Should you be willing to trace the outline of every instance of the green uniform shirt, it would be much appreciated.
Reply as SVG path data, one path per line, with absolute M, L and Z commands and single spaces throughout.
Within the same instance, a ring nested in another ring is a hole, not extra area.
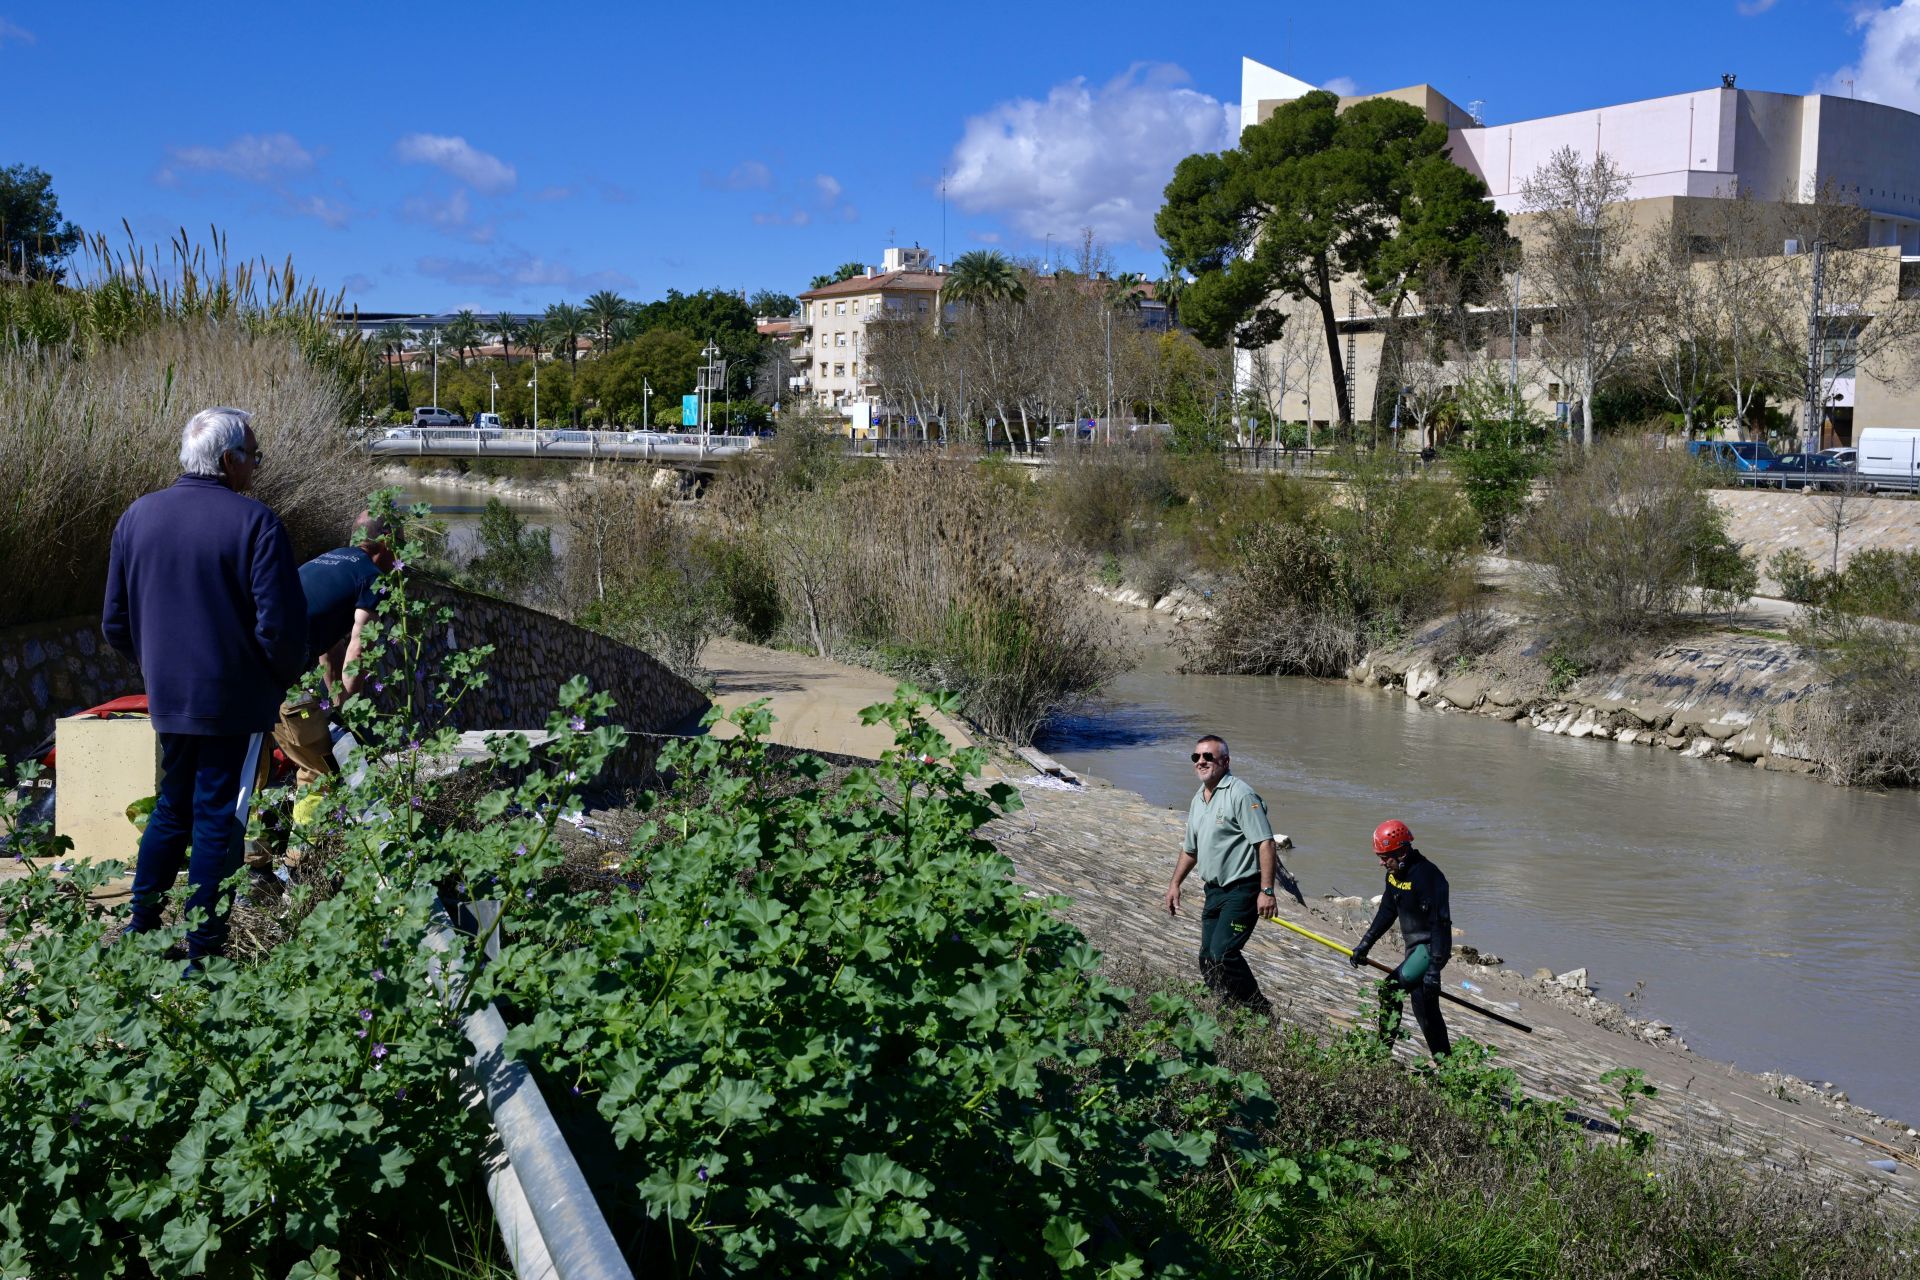
M 1190 802 L 1184 850 L 1197 856 L 1197 868 L 1203 883 L 1230 884 L 1259 872 L 1257 845 L 1274 835 L 1263 799 L 1247 784 L 1231 773 L 1221 779 L 1209 801 L 1201 787 Z

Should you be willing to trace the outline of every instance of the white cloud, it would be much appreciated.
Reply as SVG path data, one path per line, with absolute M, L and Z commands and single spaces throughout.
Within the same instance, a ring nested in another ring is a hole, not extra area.
M 1000 233 L 989 231 L 969 231 L 969 239 L 976 242 L 992 245 L 998 245 L 1002 239 Z
M 451 196 L 442 201 L 423 196 L 410 197 L 402 203 L 402 215 L 409 220 L 431 227 L 441 233 L 479 243 L 487 243 L 493 239 L 495 228 L 491 221 L 474 224 L 471 219 L 471 200 L 465 188 L 456 188 Z
M 375 284 L 373 279 L 361 273 L 348 274 L 342 283 L 342 287 L 345 292 L 351 294 L 365 294 L 371 292 Z
M 352 216 L 352 211 L 343 203 L 318 194 L 298 195 L 282 192 L 288 206 L 296 214 L 317 219 L 329 228 L 338 229 L 345 227 Z
M 1775 6 L 1778 0 L 1738 0 L 1736 7 L 1741 16 L 1755 16 L 1765 13 Z
M 1324 82 L 1321 88 L 1344 97 L 1358 96 L 1360 91 L 1358 84 L 1351 76 L 1338 76 Z
M 1232 147 L 1238 131 L 1238 108 L 1188 87 L 1186 73 L 1170 65 L 1137 64 L 1120 77 L 1095 88 L 1081 77 L 1053 87 L 1045 100 L 1014 99 L 969 119 L 950 163 L 949 192 L 967 212 L 996 212 L 1028 236 L 1070 235 L 1087 226 L 1104 240 L 1153 243 L 1152 222 L 1176 163 L 1189 154 Z
M 703 172 L 701 179 L 702 185 L 712 189 L 731 191 L 764 190 L 772 187 L 774 180 L 771 169 L 763 163 L 755 160 L 747 160 L 736 164 L 724 177 Z
M 831 205 L 837 201 L 843 190 L 841 183 L 832 176 L 824 173 L 816 176 L 814 181 L 823 203 Z
M 494 194 L 510 190 L 518 180 L 515 168 L 497 157 L 473 147 L 464 138 L 420 133 L 405 135 L 395 145 L 395 156 L 403 162 L 432 165 L 483 193 Z
M 170 164 L 161 170 L 157 180 L 171 186 L 177 179 L 177 171 L 224 173 L 248 182 L 269 183 L 287 174 L 303 172 L 312 168 L 315 157 L 290 134 L 279 132 L 261 135 L 243 134 L 221 147 L 197 146 L 168 148 Z
M 29 45 L 37 44 L 37 40 L 33 33 L 0 17 L 0 45 L 11 42 Z
M 1905 0 L 1885 8 L 1871 7 L 1857 12 L 1853 24 L 1864 32 L 1858 61 L 1819 80 L 1816 91 L 1836 95 L 1846 94 L 1914 111 L 1920 111 L 1920 0 Z

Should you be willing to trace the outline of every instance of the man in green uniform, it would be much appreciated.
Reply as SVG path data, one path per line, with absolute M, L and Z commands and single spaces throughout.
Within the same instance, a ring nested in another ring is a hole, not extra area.
M 1198 738 L 1191 759 L 1199 787 L 1190 804 L 1184 843 L 1164 899 L 1170 915 L 1177 915 L 1183 880 L 1198 866 L 1204 887 L 1199 967 L 1206 985 L 1223 999 L 1262 1011 L 1270 1008 L 1241 952 L 1260 918 L 1277 913 L 1276 889 L 1300 895 L 1278 858 L 1278 847 L 1264 801 L 1248 784 L 1231 774 L 1227 743 L 1215 734 Z

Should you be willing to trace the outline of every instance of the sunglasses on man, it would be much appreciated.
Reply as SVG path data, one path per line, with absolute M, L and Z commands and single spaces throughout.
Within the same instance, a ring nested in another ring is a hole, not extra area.
M 1211 752 L 1196 752 L 1191 754 L 1190 760 L 1196 764 L 1204 761 L 1208 763 L 1224 760 L 1225 756 L 1218 756 Z

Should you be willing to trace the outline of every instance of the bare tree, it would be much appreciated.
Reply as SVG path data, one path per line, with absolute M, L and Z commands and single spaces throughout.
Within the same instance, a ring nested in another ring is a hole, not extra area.
M 1723 381 L 1721 367 L 1725 358 L 1725 317 L 1714 294 L 1712 278 L 1694 261 L 1695 236 L 1670 217 L 1657 230 L 1638 262 L 1641 304 L 1635 311 L 1634 338 L 1640 365 L 1650 373 L 1682 417 L 1684 432 L 1691 438 L 1702 408 Z
M 1783 206 L 1788 235 L 1804 251 L 1786 260 L 1787 293 L 1796 306 L 1781 309 L 1780 320 L 1788 329 L 1773 346 L 1781 357 L 1797 350 L 1804 397 L 1803 444 L 1807 453 L 1820 449 L 1824 410 L 1836 397 L 1837 383 L 1863 373 L 1893 387 L 1910 387 L 1920 375 L 1920 298 L 1902 296 L 1898 247 L 1867 247 L 1868 213 L 1829 184 L 1805 193 L 1802 201 Z M 1784 367 L 1777 372 L 1783 384 L 1793 382 Z
M 1631 349 L 1638 289 L 1627 255 L 1631 226 L 1622 203 L 1629 189 L 1627 177 L 1604 151 L 1588 164 L 1572 147 L 1562 147 L 1523 183 L 1524 207 L 1532 216 L 1521 230 L 1528 277 L 1553 313 L 1542 337 L 1546 358 L 1579 394 L 1584 445 L 1593 443 L 1593 400 L 1595 392 L 1620 367 Z

